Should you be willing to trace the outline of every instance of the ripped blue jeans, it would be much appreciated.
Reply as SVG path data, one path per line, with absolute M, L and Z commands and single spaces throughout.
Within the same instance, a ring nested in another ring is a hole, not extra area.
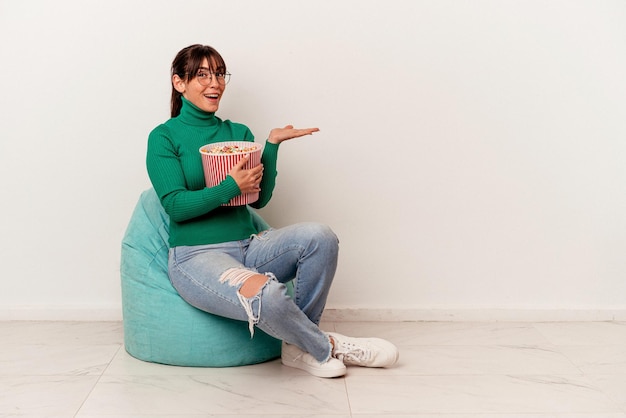
M 318 327 L 337 266 L 338 250 L 338 239 L 331 229 L 324 225 L 316 223 L 301 223 L 283 228 L 264 231 L 245 240 L 206 245 L 173 247 L 169 253 L 169 276 L 172 284 L 184 300 L 196 308 L 217 315 L 248 322 L 253 335 L 254 325 L 273 337 L 298 346 L 322 363 L 330 358 L 331 348 L 329 337 Z M 247 278 L 256 273 L 265 274 L 268 279 L 255 296 L 246 299 L 239 291 Z M 285 283 L 294 279 L 294 298 L 288 295 Z

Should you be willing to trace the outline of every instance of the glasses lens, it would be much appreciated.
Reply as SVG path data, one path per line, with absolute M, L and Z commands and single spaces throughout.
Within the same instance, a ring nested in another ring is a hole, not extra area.
M 220 84 L 227 84 L 230 78 L 230 73 L 216 73 L 218 74 L 206 72 L 200 71 L 196 77 L 199 83 L 204 86 L 208 86 L 212 81 L 214 77 Z

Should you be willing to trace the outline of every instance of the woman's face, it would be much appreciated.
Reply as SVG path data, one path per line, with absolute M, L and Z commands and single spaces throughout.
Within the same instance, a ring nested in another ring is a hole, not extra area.
M 205 58 L 197 74 L 189 76 L 189 81 L 182 80 L 178 75 L 174 75 L 173 80 L 173 84 L 177 91 L 181 93 L 186 99 L 205 112 L 214 113 L 218 110 L 220 101 L 225 89 L 225 83 L 221 83 L 219 79 L 212 72 L 209 68 L 215 68 L 215 65 L 209 66 L 208 60 Z M 204 80 L 201 84 L 200 80 Z

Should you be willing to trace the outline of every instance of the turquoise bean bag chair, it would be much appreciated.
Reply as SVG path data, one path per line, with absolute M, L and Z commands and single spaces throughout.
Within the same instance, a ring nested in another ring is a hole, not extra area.
M 183 300 L 170 283 L 168 275 L 168 232 L 169 220 L 153 188 L 143 192 L 133 213 L 122 242 L 121 267 L 121 279 L 125 349 L 131 356 L 145 361 L 178 366 L 225 367 L 253 364 L 271 360 L 280 356 L 281 342 L 257 329 L 251 339 L 247 322 L 232 320 L 210 314 L 193 307 Z M 260 216 L 250 209 L 257 223 L 264 229 L 268 227 Z

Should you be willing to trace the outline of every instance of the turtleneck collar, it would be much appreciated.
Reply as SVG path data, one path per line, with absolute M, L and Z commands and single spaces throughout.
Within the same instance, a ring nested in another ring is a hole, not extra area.
M 182 101 L 182 105 L 180 113 L 178 117 L 183 123 L 191 125 L 202 126 L 209 126 L 217 124 L 218 121 L 214 113 L 205 112 L 185 98 L 181 96 Z

